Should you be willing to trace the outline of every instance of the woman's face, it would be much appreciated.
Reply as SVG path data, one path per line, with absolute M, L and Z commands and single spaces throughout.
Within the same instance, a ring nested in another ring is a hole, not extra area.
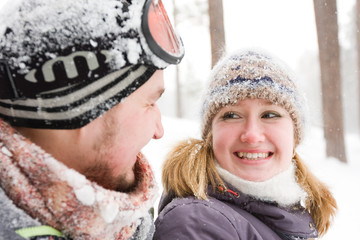
M 240 177 L 245 180 L 262 182 L 269 179 L 288 168 L 291 162 L 294 146 L 294 131 L 293 122 L 288 112 L 283 108 L 261 99 L 246 99 L 237 103 L 236 105 L 226 106 L 217 113 L 212 123 L 213 143 L 213 148 L 216 159 L 220 166 L 231 173 Z

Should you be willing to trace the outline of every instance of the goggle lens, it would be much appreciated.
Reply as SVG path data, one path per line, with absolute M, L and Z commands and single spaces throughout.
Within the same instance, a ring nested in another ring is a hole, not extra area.
M 150 32 L 150 38 L 146 36 L 148 43 L 152 51 L 161 58 L 166 61 L 170 63 L 176 63 L 183 57 L 184 53 L 183 47 L 182 43 L 180 39 L 176 34 L 172 26 L 161 0 L 153 0 L 150 5 L 148 9 L 147 16 L 147 27 Z

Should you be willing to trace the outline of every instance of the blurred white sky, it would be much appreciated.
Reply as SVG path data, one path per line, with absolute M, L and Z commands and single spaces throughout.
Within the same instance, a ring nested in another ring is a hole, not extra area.
M 281 0 L 254 0 L 250 1 L 244 0 L 223 0 L 225 16 L 225 26 L 236 26 L 235 22 L 239 22 L 239 28 L 236 29 L 226 28 L 226 39 L 229 51 L 230 50 L 239 46 L 252 47 L 252 46 L 264 48 L 277 55 L 295 69 L 299 57 L 309 50 L 317 52 L 317 40 L 313 0 L 299 0 L 295 1 Z M 351 7 L 355 2 L 352 0 L 338 1 L 338 20 L 340 28 L 340 40 L 342 44 L 346 44 L 343 39 L 342 26 L 348 24 L 350 20 L 349 16 Z
M 224 20 L 226 39 L 226 50 L 229 51 L 246 48 L 262 48 L 274 54 L 288 64 L 294 69 L 297 67 L 299 58 L 308 51 L 317 52 L 317 38 L 314 11 L 313 0 L 295 0 L 291 1 L 287 0 L 223 0 L 224 12 Z M 342 45 L 346 45 L 346 41 L 344 38 L 343 26 L 349 25 L 350 20 L 350 11 L 355 2 L 354 0 L 338 1 L 338 11 L 339 33 L 340 40 Z M 194 38 L 195 32 L 191 33 L 189 37 L 187 35 L 191 29 L 196 27 L 190 24 L 184 29 L 178 29 L 184 40 L 186 50 L 186 54 L 192 55 L 198 52 L 200 46 L 191 46 L 191 42 L 197 42 L 198 38 Z M 172 0 L 163 0 L 166 8 L 171 10 L 172 6 Z M 208 34 L 204 32 L 203 37 L 210 41 Z M 181 0 L 190 4 L 193 0 Z M 210 44 L 204 41 L 203 44 Z M 208 50 L 210 52 L 210 45 Z
M 254 0 L 250 1 L 242 0 L 223 0 L 225 15 L 224 13 L 225 26 L 235 26 L 230 28 L 226 27 L 226 32 L 227 50 L 252 47 L 263 48 L 278 56 L 291 66 L 295 66 L 298 58 L 307 50 L 316 50 L 317 45 L 317 41 L 313 5 L 313 1 L 309 0 L 287 1 L 289 0 L 274 0 L 270 1 L 264 0 Z M 237 28 L 235 22 L 239 25 Z

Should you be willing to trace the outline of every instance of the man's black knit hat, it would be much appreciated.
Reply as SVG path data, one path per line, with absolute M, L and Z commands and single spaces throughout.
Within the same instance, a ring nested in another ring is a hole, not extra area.
M 145 0 L 130 1 L 122 0 L 115 1 L 111 0 L 17 0 L 6 4 L 0 12 L 0 117 L 14 125 L 36 128 L 65 129 L 72 129 L 82 127 L 116 105 L 147 81 L 157 69 L 163 69 L 169 65 L 150 51 L 141 29 L 141 18 Z

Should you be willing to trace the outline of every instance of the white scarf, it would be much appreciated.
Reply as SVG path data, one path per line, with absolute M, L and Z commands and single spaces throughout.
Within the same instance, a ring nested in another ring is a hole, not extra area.
M 282 207 L 289 206 L 301 202 L 307 197 L 305 192 L 296 181 L 295 172 L 295 167 L 293 162 L 288 169 L 263 182 L 257 182 L 245 180 L 237 176 L 232 174 L 226 170 L 222 168 L 217 164 L 217 170 L 222 179 L 230 184 L 243 193 L 263 201 L 273 201 L 277 202 Z

